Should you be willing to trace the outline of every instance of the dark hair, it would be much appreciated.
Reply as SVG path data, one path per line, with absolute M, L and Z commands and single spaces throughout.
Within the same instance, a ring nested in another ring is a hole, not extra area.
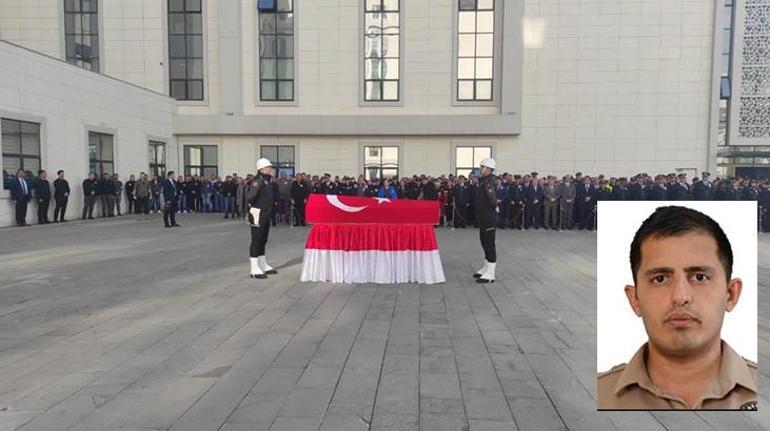
M 57 170 L 57 175 L 59 175 L 63 173 L 64 171 L 63 170 L 59 170 L 58 172 Z
M 168 175 L 169 177 L 175 173 L 174 171 L 170 171 L 167 173 L 167 177 Z
M 681 235 L 692 232 L 707 233 L 715 239 L 718 247 L 717 253 L 726 275 L 728 282 L 731 277 L 733 262 L 733 255 L 731 245 L 726 235 L 718 223 L 706 214 L 692 209 L 680 206 L 666 206 L 657 208 L 641 225 L 637 231 L 631 244 L 630 255 L 630 261 L 634 282 L 637 282 L 637 273 L 641 264 L 641 245 L 644 240 L 650 238 L 663 238 Z

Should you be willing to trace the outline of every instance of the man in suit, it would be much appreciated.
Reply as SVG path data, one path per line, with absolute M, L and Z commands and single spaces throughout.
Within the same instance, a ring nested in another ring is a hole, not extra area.
M 100 197 L 101 205 L 101 217 L 114 217 L 114 184 L 109 174 L 105 172 L 102 176 L 102 179 L 99 184 L 98 193 Z
M 311 188 L 305 178 L 304 174 L 298 174 L 295 181 L 291 184 L 290 195 L 293 202 L 295 220 L 294 221 L 293 226 L 306 226 L 305 217 L 305 207 Z M 366 184 L 361 177 L 359 181 L 358 193 L 362 196 L 365 191 L 362 187 Z
M 38 176 L 34 184 L 35 194 L 38 207 L 37 216 L 38 220 L 38 224 L 47 224 L 51 222 L 48 219 L 48 212 L 51 196 L 50 184 L 47 179 L 47 172 L 44 170 L 38 170 Z
M 26 216 L 28 204 L 32 197 L 30 184 L 28 182 L 24 177 L 25 173 L 22 169 L 18 169 L 16 173 L 16 179 L 11 182 L 10 187 L 12 200 L 15 202 L 15 214 L 17 226 L 29 226 L 26 222 Z
M 169 177 L 163 182 L 162 191 L 165 202 L 163 216 L 164 226 L 167 228 L 175 227 L 180 225 L 176 223 L 175 216 L 177 209 L 178 184 L 176 184 L 174 171 L 169 171 L 167 175 Z
M 99 181 L 97 178 L 96 173 L 90 172 L 88 177 L 83 181 L 82 185 L 84 200 L 84 204 L 82 214 L 82 219 L 94 219 L 93 214 L 96 201 L 98 199 L 99 187 Z
M 547 183 L 544 188 L 543 195 L 544 217 L 544 229 L 550 229 L 559 230 L 560 228 L 558 220 L 560 193 L 560 189 L 556 186 L 554 177 L 549 175 L 547 178 Z
M 560 227 L 571 230 L 573 227 L 573 219 L 574 202 L 576 195 L 576 187 L 571 178 L 571 175 L 568 174 L 563 177 L 563 181 L 560 188 L 560 198 L 562 221 Z
M 57 173 L 58 178 L 54 182 L 54 198 L 55 202 L 54 221 L 55 223 L 62 222 L 66 222 L 65 217 L 64 219 L 67 206 L 70 189 L 68 182 L 64 177 L 64 171 L 60 169 Z
M 582 182 L 576 185 L 576 210 L 578 226 L 580 230 L 584 229 L 593 230 L 593 207 L 595 203 L 594 198 L 594 189 L 591 184 L 591 178 L 587 176 L 582 178 Z

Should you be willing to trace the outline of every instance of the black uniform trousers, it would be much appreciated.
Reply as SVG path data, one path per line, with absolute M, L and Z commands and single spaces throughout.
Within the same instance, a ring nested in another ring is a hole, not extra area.
M 168 227 L 168 226 L 172 226 L 177 224 L 175 220 L 175 214 L 177 210 L 177 199 L 172 199 L 165 202 L 164 207 L 163 217 L 164 225 Z
M 481 245 L 484 251 L 486 261 L 492 263 L 496 263 L 496 256 L 495 239 L 496 229 L 493 225 L 493 227 L 480 227 L 479 229 Z
M 68 197 L 59 197 L 55 199 L 54 222 L 64 221 L 65 215 L 66 210 L 68 202 Z
M 270 227 L 270 219 L 262 219 L 260 222 L 260 226 L 251 226 L 251 233 L 250 256 L 251 258 L 255 258 L 265 255 L 265 250 L 268 239 Z
M 38 223 L 48 223 L 48 211 L 50 204 L 50 199 L 37 199 L 38 204 L 38 208 L 37 213 Z
M 306 205 L 303 199 L 293 199 L 294 205 L 295 215 L 296 219 L 294 221 L 294 226 L 300 226 L 298 225 L 306 226 Z
M 93 215 L 95 204 L 97 197 L 93 195 L 89 195 L 84 197 L 84 204 L 82 214 L 82 219 L 86 219 L 87 216 L 89 219 L 93 218 Z
M 28 201 L 25 197 L 21 199 L 16 201 L 15 209 L 15 213 L 16 221 L 18 225 L 22 225 L 26 223 L 26 217 L 28 205 Z

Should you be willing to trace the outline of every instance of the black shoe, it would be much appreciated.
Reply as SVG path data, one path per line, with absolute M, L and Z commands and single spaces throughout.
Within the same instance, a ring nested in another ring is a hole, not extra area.
M 480 273 L 474 273 L 473 276 L 474 278 L 478 279 L 483 275 Z
M 273 275 L 278 273 L 278 271 L 274 269 L 270 269 L 272 270 L 265 271 L 263 272 L 267 275 Z
M 175 224 L 177 223 L 170 225 L 173 227 L 181 227 L 181 225 L 179 224 Z
M 496 280 L 491 280 L 482 278 L 478 278 L 477 280 L 476 278 L 476 283 L 481 284 L 494 283 L 495 281 Z
M 268 278 L 267 275 L 263 274 L 252 274 L 250 275 L 252 278 L 259 279 L 266 279 Z
M 164 225 L 165 228 L 170 228 L 173 226 L 169 225 Z
M 89 220 L 94 220 L 94 217 L 88 217 Z

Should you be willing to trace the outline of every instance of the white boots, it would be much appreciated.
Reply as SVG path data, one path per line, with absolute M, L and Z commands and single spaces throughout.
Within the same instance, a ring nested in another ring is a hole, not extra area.
M 484 266 L 479 270 L 475 273 L 473 275 L 474 278 L 480 278 L 487 270 L 489 263 L 489 262 L 485 260 Z
M 253 278 L 263 279 L 267 278 L 267 276 L 262 270 L 260 267 L 259 263 L 258 258 L 250 258 L 250 276 Z
M 487 261 L 486 270 L 477 278 L 476 282 L 481 284 L 490 283 L 495 283 L 495 271 L 496 263 L 488 262 Z
M 261 271 L 268 275 L 275 274 L 277 274 L 277 270 L 276 270 L 269 265 L 266 261 L 266 257 L 263 255 L 257 258 L 258 266 Z

